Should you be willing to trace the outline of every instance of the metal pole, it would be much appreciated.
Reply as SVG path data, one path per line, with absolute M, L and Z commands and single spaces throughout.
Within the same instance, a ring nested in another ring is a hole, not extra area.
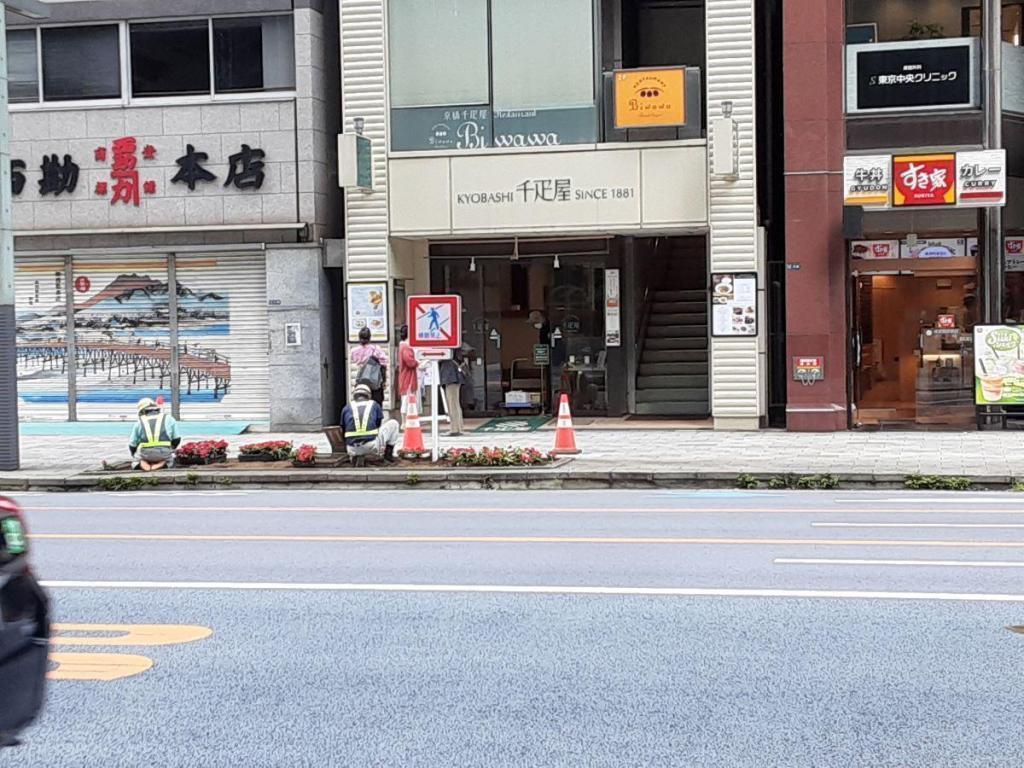
M 431 361 L 431 427 L 432 461 L 436 463 L 439 459 L 440 454 L 439 445 L 438 391 L 439 385 L 439 362 L 435 359 Z
M 984 103 L 985 147 L 989 149 L 1003 149 L 1002 126 L 1002 0 L 985 0 L 983 9 L 984 78 Z M 984 208 L 985 232 L 984 236 L 985 248 L 984 273 L 986 290 L 984 308 L 985 322 L 997 324 L 1004 322 L 1003 301 L 1004 264 L 1002 226 L 1003 208 L 996 206 Z
M 75 314 L 75 297 L 73 267 L 73 256 L 66 256 L 64 270 L 65 302 L 66 362 L 66 369 L 68 393 L 68 419 L 72 422 L 77 421 L 77 348 Z
M 176 265 L 176 254 L 168 254 L 167 265 L 167 279 L 169 298 L 170 355 L 169 360 L 170 369 L 171 405 L 172 415 L 176 420 L 180 420 L 181 397 L 180 386 L 180 349 L 179 345 L 178 292 Z
M 14 243 L 12 223 L 12 203 L 10 155 L 5 7 L 0 2 L 0 471 L 14 471 L 20 468 L 18 421 L 18 397 L 17 393 L 14 267 Z

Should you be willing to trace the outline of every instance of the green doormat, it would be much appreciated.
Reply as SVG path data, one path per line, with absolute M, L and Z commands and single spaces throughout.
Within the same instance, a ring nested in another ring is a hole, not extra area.
M 541 416 L 523 417 L 515 416 L 494 418 L 473 430 L 476 433 L 520 433 L 536 431 L 553 419 L 548 415 L 539 415 Z

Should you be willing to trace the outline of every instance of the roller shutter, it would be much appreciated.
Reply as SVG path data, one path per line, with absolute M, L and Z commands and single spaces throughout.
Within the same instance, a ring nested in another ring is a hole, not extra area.
M 65 420 L 68 416 L 68 398 L 65 267 L 64 258 L 28 259 L 18 258 L 15 271 L 17 371 L 19 400 L 19 418 L 23 420 Z

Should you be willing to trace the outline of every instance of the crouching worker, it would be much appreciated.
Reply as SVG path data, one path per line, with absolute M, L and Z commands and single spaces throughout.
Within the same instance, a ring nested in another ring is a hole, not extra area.
M 372 394 L 370 388 L 364 384 L 359 384 L 354 389 L 352 402 L 342 410 L 341 424 L 345 437 L 347 452 L 355 466 L 365 466 L 365 457 L 371 454 L 382 455 L 387 463 L 395 462 L 394 451 L 399 438 L 400 428 L 398 422 L 394 420 L 384 421 L 384 413 L 381 405 L 371 399 Z
M 176 422 L 172 416 L 162 413 L 161 407 L 150 398 L 143 398 L 138 404 L 139 418 L 132 431 L 129 447 L 132 456 L 138 459 L 138 467 L 144 471 L 152 471 L 161 469 L 167 466 L 180 442 Z

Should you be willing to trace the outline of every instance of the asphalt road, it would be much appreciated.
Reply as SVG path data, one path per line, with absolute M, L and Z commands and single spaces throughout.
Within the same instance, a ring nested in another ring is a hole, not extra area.
M 1006 628 L 1024 624 L 1024 497 L 1005 494 L 697 492 L 408 492 L 394 493 L 256 492 L 24 495 L 37 570 L 54 596 L 59 635 L 47 711 L 20 748 L 0 753 L 0 764 L 53 768 L 161 766 L 785 766 L 1017 766 L 1024 751 L 1024 636 Z

